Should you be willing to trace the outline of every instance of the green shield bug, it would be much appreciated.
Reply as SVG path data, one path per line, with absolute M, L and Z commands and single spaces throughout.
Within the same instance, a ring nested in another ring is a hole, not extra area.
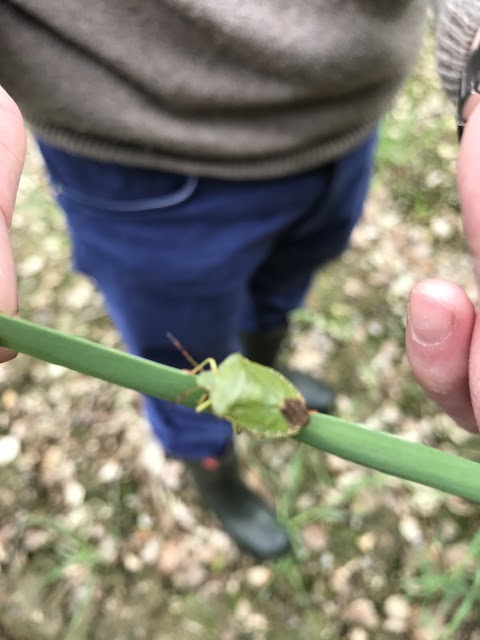
M 260 439 L 289 437 L 298 433 L 308 423 L 310 416 L 303 397 L 293 384 L 277 371 L 249 360 L 239 353 L 233 353 L 218 365 L 212 357 L 197 365 L 176 339 L 169 335 L 170 339 L 195 366 L 189 373 L 195 375 L 196 384 L 205 392 L 197 405 L 196 411 L 211 410 L 213 414 L 231 422 L 236 434 L 243 430 Z M 204 371 L 208 365 L 210 370 Z

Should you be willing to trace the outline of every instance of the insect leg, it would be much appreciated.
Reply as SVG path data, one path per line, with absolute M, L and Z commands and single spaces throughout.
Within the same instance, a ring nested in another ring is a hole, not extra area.
M 217 373 L 218 371 L 218 366 L 215 360 L 211 357 L 209 357 L 193 368 L 189 373 L 192 375 L 194 375 L 198 373 L 207 366 L 209 365 L 212 371 L 212 372 Z
M 195 409 L 196 412 L 201 412 L 210 408 L 211 404 L 211 400 L 207 393 L 206 392 L 200 399 Z
M 232 426 L 233 430 L 237 435 L 241 433 L 243 430 L 243 428 L 236 420 L 230 419 Z
M 190 395 L 199 391 L 199 389 L 196 385 L 184 391 L 174 398 L 173 402 L 177 403 L 181 403 L 182 400 Z

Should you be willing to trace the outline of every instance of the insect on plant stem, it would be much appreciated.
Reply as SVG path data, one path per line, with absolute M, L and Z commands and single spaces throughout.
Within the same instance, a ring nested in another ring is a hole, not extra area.
M 324 414 L 312 414 L 308 424 L 294 437 L 301 442 L 364 466 L 411 481 L 425 485 L 474 502 L 480 502 L 480 464 L 462 457 L 400 438 L 391 434 L 374 431 L 359 424 Z M 173 401 L 187 391 L 197 391 L 182 400 L 183 405 L 191 407 L 198 405 L 202 389 L 197 386 L 198 375 L 211 376 L 205 380 L 205 385 L 212 384 L 211 377 L 215 378 L 213 371 L 204 371 L 193 377 L 176 368 L 142 358 L 75 336 L 21 319 L 0 314 L 0 345 L 47 362 L 61 366 L 167 401 Z M 239 357 L 230 362 L 230 366 L 238 369 Z M 242 366 L 249 363 L 239 360 Z

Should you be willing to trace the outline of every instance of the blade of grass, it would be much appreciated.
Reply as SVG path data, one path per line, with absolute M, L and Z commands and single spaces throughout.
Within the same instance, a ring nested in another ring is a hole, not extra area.
M 389 434 L 370 430 L 364 426 L 338 418 L 321 414 L 313 414 L 309 423 L 295 438 L 299 441 L 356 463 L 392 475 L 428 486 L 476 502 L 480 501 L 480 464 L 427 446 L 411 442 Z
M 0 345 L 34 357 L 41 360 L 58 365 L 149 395 L 167 400 L 174 401 L 181 396 L 181 403 L 192 407 L 196 405 L 200 394 L 197 390 L 194 378 L 184 371 L 113 349 L 100 344 L 18 318 L 13 318 L 0 313 Z
M 437 489 L 476 502 L 480 501 L 480 464 L 387 434 L 370 430 L 358 424 L 323 414 L 312 414 L 309 424 L 295 438 L 301 442 L 365 466 Z M 194 378 L 183 371 L 122 352 L 39 325 L 0 314 L 0 345 L 32 356 L 39 359 L 62 366 L 150 395 L 189 406 L 195 406 L 200 393 L 184 393 L 196 389 Z

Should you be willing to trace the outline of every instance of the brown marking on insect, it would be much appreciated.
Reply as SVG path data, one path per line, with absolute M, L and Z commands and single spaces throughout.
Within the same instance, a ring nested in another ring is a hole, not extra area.
M 296 398 L 285 398 L 283 405 L 280 410 L 289 427 L 301 429 L 306 426 L 310 418 L 310 414 L 303 400 Z

